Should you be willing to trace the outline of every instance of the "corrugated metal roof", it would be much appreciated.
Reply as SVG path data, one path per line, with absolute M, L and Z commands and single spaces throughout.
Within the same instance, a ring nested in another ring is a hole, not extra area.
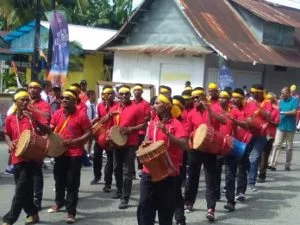
M 262 19 L 268 22 L 272 22 L 295 27 L 300 27 L 300 18 L 294 17 L 292 13 L 293 9 L 285 9 L 287 8 L 271 5 L 271 4 L 261 0 L 229 0 L 237 4 L 247 10 L 251 12 Z M 299 15 L 299 10 L 298 13 Z
M 168 55 L 183 55 L 181 54 L 195 56 L 209 54 L 213 52 L 213 51 L 209 49 L 202 46 L 193 46 L 173 45 L 157 45 L 153 46 L 145 45 L 131 45 L 129 46 L 117 46 L 105 48 L 105 50 L 114 51 L 122 51 L 138 53 L 140 54 L 145 53 L 152 53 Z
M 88 51 L 91 50 L 95 50 L 105 43 L 108 40 L 116 34 L 118 32 L 115 30 L 98 28 L 76 25 L 70 24 L 68 25 L 69 31 L 69 40 L 78 42 L 81 46 L 81 48 Z M 10 42 L 23 35 L 35 29 L 35 21 L 33 21 L 7 34 L 3 37 L 4 40 Z M 43 26 L 49 29 L 49 22 L 45 21 L 41 21 L 41 26 Z
M 246 25 L 237 14 L 228 2 L 227 0 L 178 0 L 182 8 L 184 13 L 191 24 L 198 33 L 200 37 L 204 39 L 213 49 L 226 59 L 234 61 L 246 62 L 256 64 L 256 63 L 286 66 L 291 67 L 300 67 L 300 49 L 299 47 L 300 39 L 297 35 L 296 43 L 296 47 L 292 49 L 275 47 L 264 45 L 258 42 L 254 36 Z

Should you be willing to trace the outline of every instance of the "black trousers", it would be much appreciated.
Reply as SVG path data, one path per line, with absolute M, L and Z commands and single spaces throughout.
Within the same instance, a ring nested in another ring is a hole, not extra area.
M 244 155 L 238 162 L 237 182 L 237 186 L 236 191 L 237 194 L 241 194 L 239 193 L 245 194 L 245 193 L 247 189 L 248 180 L 248 176 L 250 169 L 250 162 L 249 157 L 251 150 L 252 146 L 251 145 L 247 145 L 246 151 Z
M 221 197 L 221 181 L 223 168 L 224 162 L 224 157 L 222 156 L 217 156 L 216 171 L 216 179 L 215 177 L 216 183 L 216 198 L 218 201 Z
M 139 139 L 138 148 L 140 146 L 145 139 L 145 135 L 141 134 L 139 134 Z M 137 157 L 138 170 L 142 170 L 143 166 L 142 162 L 141 164 L 139 158 Z M 135 170 L 134 173 L 135 175 Z
M 43 196 L 43 192 L 44 182 L 43 175 L 42 164 L 38 164 L 38 165 L 35 171 L 34 172 L 33 180 L 34 184 L 34 202 L 37 207 L 41 207 L 41 204 Z
M 216 187 L 216 183 L 215 179 L 217 174 L 216 167 L 217 160 L 215 155 L 210 154 L 193 150 L 188 152 L 188 174 L 186 182 L 185 192 L 184 197 L 186 205 L 193 205 L 195 202 L 198 190 L 201 166 L 203 163 L 205 175 L 206 193 L 206 200 L 208 209 L 215 209 L 216 203 L 216 192 L 215 194 Z
M 102 169 L 103 153 L 104 149 L 97 143 L 95 143 L 94 145 L 94 149 L 93 168 L 94 178 L 100 180 L 102 175 L 101 171 Z M 107 149 L 109 150 L 104 150 L 106 151 L 107 159 L 106 164 L 104 168 L 104 177 L 105 185 L 110 186 L 112 185 L 113 167 L 113 150 L 111 149 Z
M 16 222 L 23 208 L 28 217 L 37 214 L 39 209 L 34 205 L 33 200 L 33 178 L 34 174 L 37 169 L 38 165 L 32 162 L 23 162 L 18 164 L 14 165 L 14 178 L 16 187 L 15 188 L 15 193 L 12 202 L 10 210 L 3 218 L 3 222 L 7 223 L 12 224 Z
M 235 157 L 231 156 L 228 156 L 224 158 L 225 170 L 225 179 L 226 193 L 226 197 L 227 201 L 234 204 L 235 203 L 235 199 L 236 181 L 236 177 L 238 161 Z
M 132 178 L 134 171 L 136 152 L 137 146 L 126 146 L 116 149 L 114 149 L 114 172 L 116 180 L 116 186 L 118 191 L 122 193 L 122 197 L 121 198 L 127 201 L 129 200 L 131 194 L 132 184 Z
M 264 147 L 264 149 L 261 155 L 261 158 L 259 170 L 259 178 L 264 179 L 266 178 L 267 169 L 268 165 L 268 162 L 269 156 L 272 150 L 274 139 L 272 138 L 270 139 L 269 139 Z
M 80 179 L 82 163 L 82 157 L 71 157 L 63 156 L 55 158 L 54 173 L 55 184 L 56 192 L 55 200 L 56 204 L 60 207 L 65 205 L 67 212 L 75 215 L 78 201 L 78 193 L 80 185 Z
M 183 175 L 181 174 L 185 171 L 184 170 L 182 166 L 180 169 L 180 174 L 177 176 L 175 178 L 176 185 L 175 186 L 175 218 L 176 222 L 184 223 L 186 219 L 184 213 L 184 201 L 182 191 L 182 181 Z
M 161 181 L 153 183 L 149 174 L 143 173 L 140 184 L 140 198 L 137 210 L 137 217 L 138 225 L 155 225 L 156 210 L 158 213 L 159 225 L 172 225 L 172 223 L 175 207 L 175 199 L 176 193 L 175 189 L 176 183 L 175 177 L 169 177 Z

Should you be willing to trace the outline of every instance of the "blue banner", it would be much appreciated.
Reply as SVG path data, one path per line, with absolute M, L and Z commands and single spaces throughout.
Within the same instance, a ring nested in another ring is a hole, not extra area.
M 220 67 L 219 72 L 219 85 L 221 90 L 223 90 L 227 87 L 232 87 L 230 88 L 234 89 L 234 80 L 232 72 L 230 68 L 224 64 Z
M 69 60 L 69 39 L 68 24 L 63 14 L 57 11 L 54 11 L 50 20 L 50 26 L 52 31 L 53 39 L 53 52 L 52 57 L 51 68 L 47 77 L 47 80 L 51 80 L 53 84 L 62 86 L 65 82 L 67 76 Z

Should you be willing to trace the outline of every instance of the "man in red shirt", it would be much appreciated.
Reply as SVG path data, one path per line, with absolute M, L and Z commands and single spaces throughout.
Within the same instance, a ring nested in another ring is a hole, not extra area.
M 91 182 L 91 186 L 101 180 L 102 160 L 103 150 L 105 150 L 107 157 L 106 164 L 104 170 L 104 177 L 105 185 L 103 189 L 104 192 L 110 192 L 111 190 L 113 170 L 113 145 L 110 144 L 107 139 L 107 134 L 109 130 L 113 124 L 111 119 L 107 123 L 103 123 L 104 128 L 105 132 L 96 137 L 96 142 L 94 146 L 93 170 L 94 174 L 94 178 Z M 101 98 L 102 96 L 102 101 L 97 105 L 98 119 L 93 122 L 98 122 L 108 114 L 111 108 L 120 103 L 115 101 L 114 100 L 115 96 L 114 91 L 112 86 L 108 85 L 104 85 L 102 89 Z
M 76 106 L 78 95 L 73 91 L 68 89 L 62 93 L 62 103 L 61 101 L 62 108 L 55 112 L 52 117 L 50 125 L 54 132 L 61 136 L 64 141 L 63 145 L 66 149 L 62 156 L 56 157 L 53 171 L 55 182 L 55 204 L 48 211 L 49 213 L 58 212 L 65 205 L 68 214 L 66 220 L 67 223 L 74 223 L 75 221 L 76 211 L 78 199 L 78 194 L 80 183 L 80 175 L 82 163 L 83 146 L 92 132 L 91 129 L 91 125 L 86 113 L 79 110 Z M 66 193 L 66 199 L 65 196 L 65 191 Z
M 209 221 L 214 221 L 214 214 L 216 203 L 216 198 L 215 194 L 216 190 L 216 183 L 215 179 L 217 175 L 216 166 L 217 160 L 216 155 L 191 149 L 188 153 L 188 166 L 189 166 L 187 179 L 186 183 L 185 194 L 185 198 L 186 212 L 192 212 L 194 204 L 198 190 L 200 171 L 202 163 L 204 164 L 205 170 L 206 195 L 207 207 L 208 211 L 206 216 Z M 211 126 L 216 130 L 219 130 L 220 122 L 226 123 L 226 119 L 217 115 L 223 112 L 219 104 L 210 104 L 208 103 L 204 89 L 199 87 L 192 90 L 192 97 L 194 100 L 194 109 L 189 113 L 187 121 L 189 129 L 189 133 L 195 132 L 199 125 L 204 124 Z
M 176 186 L 175 176 L 179 174 L 180 163 L 179 156 L 186 147 L 186 135 L 184 131 L 182 123 L 172 117 L 171 113 L 172 101 L 170 97 L 166 95 L 160 94 L 157 98 L 154 106 L 158 116 L 150 122 L 146 139 L 154 142 L 162 140 L 167 143 L 168 153 L 173 164 L 176 169 L 176 173 L 172 176 L 170 176 L 161 181 L 154 183 L 151 178 L 151 175 L 147 167 L 144 164 L 142 177 L 140 185 L 140 198 L 137 211 L 137 215 L 138 225 L 153 225 L 155 222 L 156 211 L 158 211 L 159 224 L 164 225 L 172 225 L 172 222 L 175 208 Z
M 33 118 L 35 118 L 38 122 L 42 124 L 42 125 L 49 126 L 51 114 L 51 110 L 50 105 L 46 101 L 41 98 L 42 87 L 41 84 L 37 81 L 31 81 L 28 86 L 28 90 L 30 97 L 31 101 L 28 107 L 28 108 L 32 114 Z M 38 168 L 35 172 L 34 179 L 34 202 L 40 211 L 41 207 L 42 208 L 41 204 L 43 195 L 43 190 L 44 184 L 42 167 L 43 163 L 42 161 L 40 165 Z M 45 131 L 38 130 L 39 135 L 45 135 Z
M 272 105 L 270 101 L 265 99 L 264 88 L 259 84 L 254 84 L 250 90 L 253 97 L 253 101 L 248 101 L 243 111 L 245 117 L 249 122 L 248 124 L 250 129 L 252 132 L 253 136 L 249 144 L 251 151 L 249 159 L 250 159 L 250 168 L 248 178 L 250 189 L 252 192 L 257 190 L 255 185 L 256 185 L 257 174 L 258 172 L 258 167 L 260 162 L 261 154 L 267 141 L 266 136 L 258 133 L 254 128 L 253 130 L 253 124 L 252 119 L 260 118 L 264 121 L 270 121 L 271 117 Z
M 3 225 L 8 225 L 12 224 L 16 222 L 23 208 L 27 216 L 25 224 L 34 224 L 39 222 L 38 209 L 34 203 L 33 188 L 33 179 L 35 172 L 38 168 L 40 163 L 28 160 L 20 156 L 18 157 L 15 155 L 16 145 L 21 134 L 25 130 L 31 130 L 33 131 L 36 127 L 34 122 L 31 118 L 30 113 L 27 108 L 30 102 L 29 93 L 24 89 L 18 89 L 14 97 L 14 102 L 15 104 L 13 113 L 6 118 L 5 127 L 5 139 L 12 157 L 12 163 L 14 166 L 14 175 L 16 187 L 15 192 L 10 210 L 3 218 Z
M 138 106 L 139 107 L 140 107 L 144 114 L 144 117 L 142 121 L 139 122 L 143 123 L 145 122 L 147 123 L 150 119 L 151 113 L 151 109 L 150 105 L 147 101 L 142 98 L 143 90 L 143 85 L 141 84 L 135 84 L 132 89 L 133 91 L 134 98 L 132 102 Z M 146 127 L 143 129 L 139 130 L 139 141 L 138 145 L 140 146 L 141 144 L 144 140 L 145 139 Z M 142 164 L 137 159 L 138 163 L 138 177 L 140 180 L 142 173 Z
M 101 121 L 105 124 L 108 120 L 112 120 L 114 125 L 119 126 L 119 132 L 128 136 L 127 143 L 123 146 L 119 147 L 115 145 L 114 152 L 114 173 L 116 181 L 117 190 L 112 197 L 112 198 L 116 199 L 121 198 L 119 209 L 127 209 L 131 192 L 132 184 L 132 179 L 134 170 L 135 152 L 137 150 L 139 138 L 138 133 L 139 130 L 144 128 L 146 124 L 139 122 L 144 120 L 144 114 L 142 110 L 135 104 L 130 100 L 131 92 L 130 88 L 126 85 L 121 85 L 118 90 L 118 95 L 120 100 L 120 104 L 115 105 L 110 111 Z
M 266 97 L 266 99 L 271 101 L 272 104 L 271 119 L 269 122 L 267 141 L 267 142 L 261 155 L 261 160 L 259 168 L 259 173 L 257 183 L 261 183 L 265 182 L 269 156 L 272 149 L 277 127 L 279 124 L 280 118 L 279 107 L 278 107 L 276 95 L 272 93 L 268 93 Z

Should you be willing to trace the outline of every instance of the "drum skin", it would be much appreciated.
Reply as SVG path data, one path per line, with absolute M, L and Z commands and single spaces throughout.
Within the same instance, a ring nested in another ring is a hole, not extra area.
M 127 142 L 128 138 L 128 136 L 120 133 L 120 127 L 118 126 L 114 126 L 110 128 L 109 137 L 110 140 L 116 145 L 120 147 L 124 146 Z
M 52 133 L 49 135 L 48 136 L 49 144 L 47 154 L 48 157 L 56 157 L 60 156 L 64 153 L 66 149 L 63 146 L 63 140 L 58 134 Z
M 176 174 L 176 170 L 169 156 L 165 142 L 161 140 L 161 141 L 154 142 L 147 145 L 144 145 L 140 146 L 140 147 L 136 153 L 141 163 L 145 165 L 148 169 L 151 175 L 152 181 L 155 182 L 161 181 L 169 176 Z
M 47 155 L 48 146 L 49 144 L 49 140 L 45 137 L 36 134 L 29 130 L 24 130 L 21 134 L 17 143 L 15 155 L 18 157 L 22 157 L 29 160 L 36 161 L 43 161 L 43 160 Z

